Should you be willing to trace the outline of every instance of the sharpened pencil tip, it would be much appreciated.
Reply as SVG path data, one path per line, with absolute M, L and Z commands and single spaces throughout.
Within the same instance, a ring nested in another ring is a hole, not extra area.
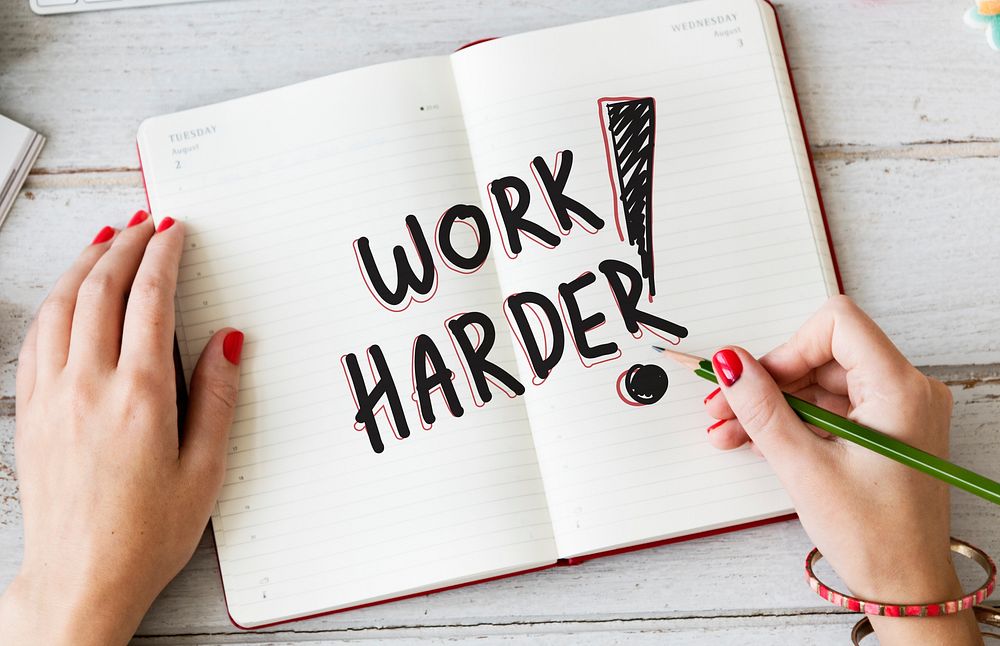
M 700 357 L 653 345 L 653 350 L 680 364 L 685 366 L 692 370 L 696 370 L 704 359 Z

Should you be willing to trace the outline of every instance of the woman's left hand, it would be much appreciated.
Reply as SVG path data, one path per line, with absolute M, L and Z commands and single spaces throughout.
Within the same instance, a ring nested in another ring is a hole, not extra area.
M 206 345 L 190 384 L 190 402 L 183 433 L 179 440 L 173 353 L 174 299 L 184 234 L 183 224 L 164 218 L 155 232 L 151 218 L 140 210 L 123 231 L 105 227 L 56 284 L 27 333 L 19 359 L 16 387 L 16 465 L 23 513 L 25 546 L 21 569 L 0 600 L 0 644 L 125 644 L 153 600 L 191 557 L 204 530 L 223 480 L 227 437 L 237 396 L 243 333 L 223 328 Z

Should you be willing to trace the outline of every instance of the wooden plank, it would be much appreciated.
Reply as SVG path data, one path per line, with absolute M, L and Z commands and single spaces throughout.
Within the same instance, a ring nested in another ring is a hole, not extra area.
M 1000 300 L 988 297 L 1000 282 L 1000 262 L 996 262 L 996 223 L 1000 218 L 1000 155 L 991 159 L 960 159 L 932 161 L 913 159 L 819 159 L 817 171 L 846 291 L 874 317 L 913 362 L 920 365 L 953 364 L 983 364 L 1000 362 L 1000 336 L 992 332 L 1000 328 Z
M 50 138 L 38 165 L 44 169 L 135 168 L 134 134 L 139 123 L 146 117 L 224 100 L 352 68 L 411 57 L 446 53 L 470 40 L 489 35 L 506 35 L 663 5 L 663 0 L 585 1 L 559 4 L 521 3 L 514 8 L 504 0 L 449 1 L 445 0 L 340 2 L 245 0 L 49 18 L 35 17 L 25 0 L 0 2 L 4 38 L 0 42 L 2 113 L 34 126 Z M 841 0 L 788 0 L 778 3 L 790 58 L 812 142 L 820 146 L 890 146 L 926 142 L 975 143 L 995 153 L 1000 133 L 994 114 L 982 106 L 1000 105 L 1000 84 L 985 82 L 997 63 L 982 34 L 965 27 L 960 16 L 969 2 L 856 2 L 846 8 Z M 974 154 L 968 148 L 943 146 L 935 153 L 948 156 Z
M 312 633 L 292 631 L 275 634 L 238 634 L 185 635 L 166 637 L 138 637 L 132 641 L 133 646 L 243 644 L 267 643 L 272 646 L 353 644 L 370 640 L 391 640 L 395 646 L 465 645 L 485 645 L 520 643 L 543 643 L 549 646 L 608 645 L 626 644 L 630 646 L 659 645 L 692 645 L 743 646 L 754 643 L 773 644 L 794 634 L 796 643 L 805 646 L 842 646 L 856 619 L 853 615 L 812 613 L 802 615 L 789 613 L 784 615 L 698 618 L 622 620 L 602 622 L 525 622 L 514 620 L 507 624 L 497 625 L 382 628 L 361 634 L 351 631 Z
M 569 623 L 574 634 L 597 622 L 599 632 L 614 622 L 651 621 L 658 631 L 670 631 L 674 620 L 727 615 L 743 616 L 828 613 L 831 609 L 801 582 L 801 560 L 811 544 L 798 523 L 794 521 L 589 562 L 462 589 L 267 629 L 276 640 L 342 639 L 347 636 L 410 635 L 406 631 L 425 625 L 454 631 L 457 637 L 513 630 L 511 624 L 531 625 Z M 138 632 L 142 637 L 195 635 L 192 641 L 243 639 L 227 619 L 213 547 L 206 535 L 191 562 L 157 600 Z M 1000 431 L 994 422 L 1000 415 L 1000 383 L 992 382 L 969 387 L 952 386 L 956 404 L 953 420 L 952 455 L 955 460 L 974 469 L 1000 477 Z M 5 501 L 0 508 L 0 588 L 15 574 L 21 551 L 20 513 L 11 476 L 13 419 L 0 417 L 0 487 Z M 1000 508 L 958 491 L 953 496 L 953 533 L 1000 556 Z M 624 630 L 627 635 L 634 625 L 610 627 Z

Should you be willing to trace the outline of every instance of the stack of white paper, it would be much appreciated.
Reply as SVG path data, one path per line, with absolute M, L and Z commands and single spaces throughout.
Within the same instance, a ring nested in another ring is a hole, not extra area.
M 43 136 L 28 128 L 0 115 L 0 226 L 2 224 L 39 153 L 45 141 Z

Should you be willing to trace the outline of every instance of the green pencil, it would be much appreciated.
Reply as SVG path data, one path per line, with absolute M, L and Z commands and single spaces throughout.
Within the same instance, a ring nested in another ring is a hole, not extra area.
M 952 463 L 885 434 L 852 421 L 785 392 L 784 396 L 790 406 L 802 420 L 832 434 L 847 440 L 962 489 L 1000 506 L 1000 483 Z M 711 361 L 692 355 L 669 350 L 653 345 L 654 350 L 670 357 L 679 363 L 693 370 L 696 375 L 714 383 L 718 383 Z

